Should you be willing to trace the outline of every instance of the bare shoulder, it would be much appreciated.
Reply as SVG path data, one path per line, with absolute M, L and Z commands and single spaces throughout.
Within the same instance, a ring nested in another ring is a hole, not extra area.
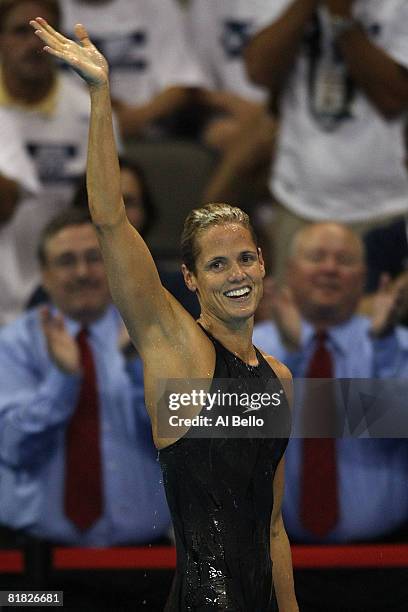
M 266 360 L 277 376 L 281 380 L 287 379 L 291 381 L 292 379 L 292 375 L 288 367 L 273 356 L 267 354 L 262 351 L 260 351 L 263 356 Z
M 274 372 L 281 383 L 285 391 L 285 393 L 290 405 L 292 404 L 293 396 L 293 378 L 291 373 L 288 367 L 277 359 L 276 358 L 261 351 L 262 354 Z

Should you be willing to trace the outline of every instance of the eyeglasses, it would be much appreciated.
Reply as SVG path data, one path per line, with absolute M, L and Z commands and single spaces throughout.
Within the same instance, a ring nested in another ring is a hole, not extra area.
M 80 255 L 70 252 L 64 253 L 52 260 L 48 262 L 49 266 L 65 271 L 74 270 L 80 262 L 84 262 L 89 267 L 103 264 L 103 260 L 101 252 L 95 248 Z

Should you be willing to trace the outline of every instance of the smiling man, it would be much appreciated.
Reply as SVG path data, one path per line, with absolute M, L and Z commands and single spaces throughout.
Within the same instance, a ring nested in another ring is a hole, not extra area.
M 117 544 L 154 542 L 166 535 L 170 521 L 144 402 L 141 360 L 128 362 L 120 349 L 124 326 L 117 310 L 112 306 L 105 270 L 95 230 L 86 211 L 69 209 L 52 220 L 43 232 L 39 248 L 39 256 L 43 282 L 51 300 L 50 306 L 31 310 L 0 331 L 0 524 L 12 530 L 50 541 L 85 546 L 107 546 Z
M 344 322 L 355 312 L 363 290 L 365 270 L 363 246 L 356 234 L 343 225 L 332 223 L 321 223 L 308 226 L 297 234 L 293 242 L 288 264 L 287 277 L 295 301 L 303 316 L 317 328 L 325 329 L 329 325 L 336 325 Z
M 327 378 L 350 379 L 351 385 L 358 385 L 353 379 L 371 379 L 374 389 L 379 390 L 378 379 L 406 378 L 408 370 L 408 335 L 406 329 L 396 326 L 398 292 L 381 290 L 377 295 L 375 311 L 371 320 L 355 313 L 364 287 L 365 267 L 363 246 L 359 237 L 346 225 L 335 223 L 316 223 L 305 227 L 296 234 L 290 246 L 286 277 L 287 289 L 281 293 L 272 293 L 270 308 L 274 313 L 274 321 L 265 321 L 254 327 L 254 342 L 265 351 L 271 352 L 289 366 L 296 378 Z M 365 430 L 363 440 L 350 437 L 317 437 L 316 429 L 303 433 L 304 439 L 294 438 L 290 441 L 286 455 L 287 483 L 283 506 L 285 522 L 290 540 L 317 544 L 384 541 L 400 541 L 407 538 L 408 522 L 408 444 L 401 431 L 398 439 L 386 438 L 387 432 L 376 433 Z M 390 609 L 401 612 L 407 607 L 406 569 L 390 573 L 343 571 L 309 571 L 295 575 L 300 608 L 305 612 L 322 612 L 330 609 L 334 612 Z M 316 407 L 321 419 L 327 418 L 329 408 L 333 406 L 333 394 L 324 395 L 321 385 L 312 402 L 302 395 L 302 407 L 307 408 L 308 428 Z M 350 419 L 343 430 L 352 429 L 352 411 L 349 404 L 346 411 Z M 392 403 L 392 396 L 388 393 L 386 401 Z M 362 401 L 371 396 L 361 393 Z M 366 427 L 369 422 L 370 412 L 366 419 Z

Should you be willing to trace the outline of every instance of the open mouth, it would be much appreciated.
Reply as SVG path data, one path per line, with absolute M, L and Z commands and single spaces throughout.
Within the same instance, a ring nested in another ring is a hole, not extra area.
M 230 290 L 223 292 L 225 296 L 231 299 L 238 300 L 243 300 L 249 296 L 252 291 L 251 287 L 247 286 L 239 288 Z

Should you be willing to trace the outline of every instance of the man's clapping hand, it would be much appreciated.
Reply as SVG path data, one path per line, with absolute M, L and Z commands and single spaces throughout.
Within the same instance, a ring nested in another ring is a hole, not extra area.
M 404 273 L 393 282 L 388 274 L 382 274 L 379 287 L 372 299 L 371 322 L 371 332 L 373 336 L 381 337 L 391 332 L 394 327 L 400 320 L 406 316 L 408 309 L 408 273 Z
M 59 313 L 53 314 L 49 307 L 41 307 L 40 314 L 42 327 L 46 340 L 49 353 L 51 358 L 61 371 L 70 374 L 77 374 L 81 373 L 80 351 L 77 342 L 68 332 L 65 326 L 63 316 Z

